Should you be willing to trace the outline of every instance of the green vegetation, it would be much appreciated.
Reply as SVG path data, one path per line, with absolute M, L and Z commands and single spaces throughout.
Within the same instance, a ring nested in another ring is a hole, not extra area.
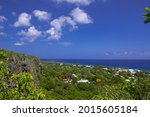
M 125 71 L 122 68 L 119 73 L 117 68 L 109 68 L 105 70 L 104 67 L 96 67 L 76 66 L 70 65 L 64 64 L 64 65 L 57 63 L 43 63 L 42 69 L 43 67 L 43 70 L 41 74 L 40 72 L 40 77 L 41 87 L 48 91 L 46 95 L 47 99 L 83 99 L 92 100 L 90 99 L 99 100 L 118 100 L 125 99 L 123 100 L 131 99 L 135 99 L 139 100 L 146 99 L 150 99 L 150 77 L 148 76 L 149 72 L 140 71 L 133 74 L 133 73 Z M 85 82 L 78 83 L 77 81 L 81 80 L 82 79 L 86 79 L 90 82 L 88 83 L 83 83 Z M 76 77 L 74 75 L 75 73 Z
M 144 17 L 147 19 L 143 22 L 146 24 L 150 22 L 150 8 L 146 8 L 144 9 L 148 12 L 144 14 Z
M 2 49 L 0 49 L 0 99 L 6 100 L 5 99 L 9 100 L 14 99 L 12 100 L 27 99 L 45 99 L 45 96 L 41 88 L 36 84 L 37 80 L 35 79 L 34 79 L 33 75 L 36 76 L 38 71 L 34 71 L 38 69 L 37 68 L 35 69 L 34 61 L 37 61 L 37 58 L 33 57 L 28 57 L 24 55 L 15 53 L 13 52 L 6 51 Z M 29 66 L 28 64 L 24 64 L 27 62 L 34 62 Z
M 97 66 L 75 65 L 66 64 L 50 62 L 41 62 L 35 57 L 30 56 L 26 56 L 22 54 L 19 54 L 0 49 L 0 99 L 9 99 L 7 100 L 16 99 L 27 99 L 37 100 L 41 99 L 54 100 L 95 100 L 150 100 L 150 72 L 146 71 L 140 71 L 130 70 L 122 68 L 117 68 Z

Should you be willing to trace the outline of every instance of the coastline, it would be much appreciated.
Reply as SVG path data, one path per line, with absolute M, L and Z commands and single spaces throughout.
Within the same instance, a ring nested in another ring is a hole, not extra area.
M 51 62 L 60 63 L 74 65 L 93 66 L 107 67 L 118 68 L 130 69 L 139 70 L 146 71 L 150 71 L 150 60 L 132 60 L 126 59 L 128 60 L 118 59 L 41 59 L 42 62 Z

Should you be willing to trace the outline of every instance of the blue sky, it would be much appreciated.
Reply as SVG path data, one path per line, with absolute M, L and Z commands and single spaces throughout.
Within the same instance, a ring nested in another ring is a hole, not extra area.
M 0 47 L 5 49 L 27 54 L 37 56 L 41 58 L 58 59 L 150 59 L 150 24 L 144 24 L 144 18 L 142 15 L 146 12 L 144 8 L 148 6 L 150 2 L 149 0 L 0 0 Z

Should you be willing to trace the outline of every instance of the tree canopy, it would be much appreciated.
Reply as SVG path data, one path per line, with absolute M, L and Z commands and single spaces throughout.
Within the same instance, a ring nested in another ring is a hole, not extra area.
M 150 22 L 150 7 L 148 7 L 144 9 L 148 12 L 144 14 L 144 17 L 147 19 L 143 22 L 146 24 Z

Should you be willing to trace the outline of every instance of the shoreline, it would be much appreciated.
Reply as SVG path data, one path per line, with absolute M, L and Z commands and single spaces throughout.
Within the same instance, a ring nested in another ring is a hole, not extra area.
M 100 64 L 93 64 L 87 63 L 89 64 L 84 63 L 77 61 L 79 62 L 73 62 L 75 61 L 71 62 L 70 63 L 70 59 L 56 59 L 58 60 L 54 59 L 56 60 L 52 59 L 41 59 L 42 62 L 48 62 L 52 63 L 65 64 L 76 66 L 82 66 L 87 67 L 85 66 L 90 67 L 90 66 L 92 67 L 96 67 L 96 66 L 105 68 L 105 67 L 110 68 L 114 68 L 118 69 L 116 68 L 120 69 L 118 68 L 122 69 L 126 69 L 130 70 L 130 69 L 134 70 L 149 71 L 150 71 L 150 67 L 149 69 L 145 68 L 146 69 L 142 68 L 139 68 L 134 66 L 132 67 L 120 65 L 121 66 L 117 65 L 106 65 L 102 64 L 104 65 Z M 102 60 L 103 62 L 103 60 L 101 59 L 97 61 L 101 61 Z M 109 60 L 108 61 L 113 61 L 114 61 L 115 60 Z M 126 60 L 120 60 L 122 61 L 126 61 Z M 144 61 L 142 60 L 137 60 L 140 61 Z M 107 61 L 107 60 L 104 60 L 104 61 Z M 128 61 L 130 60 L 127 60 L 127 62 Z M 90 61 L 92 61 L 91 59 Z M 115 62 L 116 61 L 117 61 L 116 59 Z M 148 61 L 150 61 L 149 59 Z M 66 61 L 63 61 L 64 60 Z

